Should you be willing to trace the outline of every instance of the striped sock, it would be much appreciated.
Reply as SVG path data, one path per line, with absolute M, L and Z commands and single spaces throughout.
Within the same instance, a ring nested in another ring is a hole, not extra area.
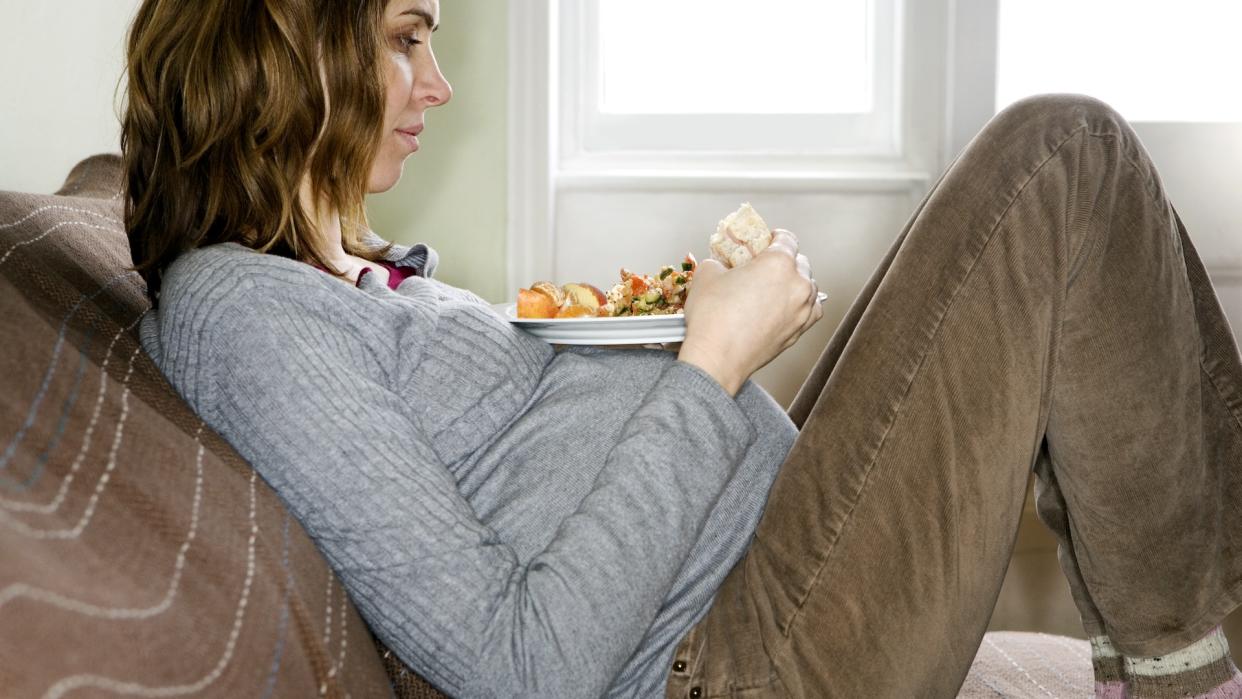
M 1119 654 L 1107 636 L 1097 636 L 1090 639 L 1095 680 L 1095 696 L 1099 699 L 1167 699 L 1189 697 L 1200 699 L 1242 699 L 1242 677 L 1231 658 L 1228 644 L 1221 627 L 1217 626 L 1202 639 L 1180 650 L 1158 657 L 1137 658 Z

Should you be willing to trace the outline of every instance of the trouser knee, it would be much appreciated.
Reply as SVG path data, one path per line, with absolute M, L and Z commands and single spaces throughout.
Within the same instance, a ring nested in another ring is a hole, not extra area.
M 1000 162 L 1001 167 L 1020 162 L 1040 162 L 1080 131 L 1089 139 L 1112 143 L 1104 148 L 1083 148 L 1078 152 L 1088 161 L 1077 163 L 1078 172 L 1086 177 L 1109 172 L 1123 162 L 1133 167 L 1153 199 L 1158 201 L 1166 199 L 1164 189 L 1152 160 L 1133 129 L 1123 116 L 1107 103 L 1088 95 L 1069 93 L 1050 93 L 1031 96 L 1018 100 L 999 112 L 981 131 L 972 147 L 978 147 L 984 156 Z M 1079 187 L 1091 185 L 1075 180 Z
M 1072 93 L 1050 93 L 1030 96 L 1016 101 L 999 112 L 988 125 L 1002 130 L 1029 131 L 1033 125 L 1038 126 L 1040 131 L 1067 133 L 1084 126 L 1095 132 L 1122 133 L 1130 130 L 1124 118 L 1110 105 L 1092 96 Z

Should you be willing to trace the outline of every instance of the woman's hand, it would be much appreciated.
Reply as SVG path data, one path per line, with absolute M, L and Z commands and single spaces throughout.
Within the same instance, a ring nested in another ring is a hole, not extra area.
M 776 229 L 770 246 L 745 265 L 728 270 L 715 259 L 699 262 L 685 308 L 686 335 L 677 358 L 698 366 L 716 379 L 730 395 L 735 395 L 747 378 L 797 341 L 800 336 L 823 316 L 823 310 L 817 298 L 818 288 L 811 276 L 809 260 L 799 253 L 796 237 L 787 230 Z

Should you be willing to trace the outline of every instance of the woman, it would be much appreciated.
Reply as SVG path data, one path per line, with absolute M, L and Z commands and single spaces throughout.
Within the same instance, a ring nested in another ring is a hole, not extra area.
M 1039 512 L 1062 540 L 1062 562 L 1096 650 L 1097 693 L 1114 697 L 1172 685 L 1192 693 L 1242 691 L 1218 625 L 1240 598 L 1242 366 L 1212 289 L 1144 151 L 1123 119 L 1099 101 L 1070 95 L 1026 100 L 999 115 L 948 170 L 915 213 L 837 331 L 786 415 L 749 377 L 820 319 L 815 282 L 788 231 L 749 265 L 728 271 L 705 260 L 686 308 L 687 336 L 678 352 L 552 348 L 512 328 L 475 295 L 434 280 L 435 251 L 387 244 L 365 228 L 363 197 L 394 186 L 431 110 L 452 96 L 430 50 L 440 11 L 436 0 L 144 1 L 131 33 L 123 147 L 128 176 L 127 224 L 134 256 L 156 306 L 141 323 L 142 343 L 181 394 L 275 488 L 324 552 L 376 634 L 417 672 L 453 696 L 951 696 L 961 683 L 987 624 L 1010 554 L 1030 468 L 1039 475 Z M 1176 668 L 1140 657 L 1188 658 Z

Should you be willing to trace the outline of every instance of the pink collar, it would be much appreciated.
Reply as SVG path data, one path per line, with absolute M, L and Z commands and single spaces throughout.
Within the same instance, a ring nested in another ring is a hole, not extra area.
M 397 288 L 401 282 L 410 277 L 415 276 L 421 276 L 417 268 L 413 267 L 405 267 L 399 266 L 387 261 L 382 260 L 375 263 L 385 267 L 388 271 L 388 287 L 393 290 Z M 366 274 L 372 271 L 370 268 L 365 268 L 359 272 L 355 286 L 360 288 L 362 279 Z M 327 270 L 317 265 L 313 266 L 327 274 Z

